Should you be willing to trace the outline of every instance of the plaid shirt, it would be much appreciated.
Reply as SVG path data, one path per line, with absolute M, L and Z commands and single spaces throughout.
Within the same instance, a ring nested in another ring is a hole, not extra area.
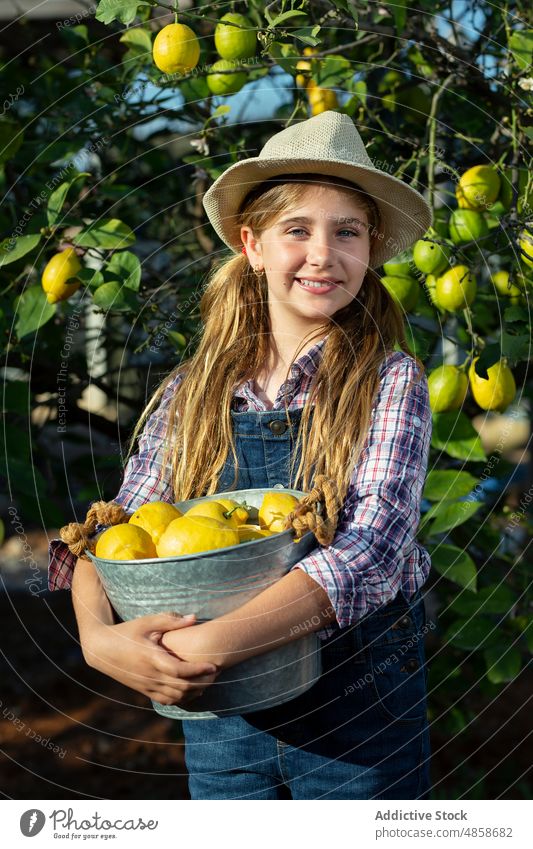
M 380 366 L 380 387 L 373 407 L 371 423 L 361 456 L 353 471 L 332 544 L 318 547 L 294 566 L 305 571 L 325 590 L 335 611 L 338 627 L 347 627 L 394 599 L 400 589 L 407 600 L 426 582 L 431 563 L 429 553 L 414 539 L 420 518 L 420 502 L 427 467 L 432 428 L 427 380 L 424 374 L 417 384 L 418 366 L 413 358 L 400 351 L 388 355 Z M 159 406 L 149 418 L 139 440 L 139 450 L 127 463 L 121 488 L 115 500 L 132 513 L 143 503 L 155 500 L 174 502 L 169 476 L 159 479 L 167 406 L 182 378 L 179 374 L 166 388 Z M 303 408 L 309 394 L 311 381 L 320 361 L 324 337 L 292 365 L 289 379 L 281 386 L 272 409 Z M 76 559 L 61 540 L 51 540 L 50 545 L 49 590 L 69 588 Z M 254 393 L 254 380 L 250 379 L 235 389 L 231 407 L 237 411 L 265 411 L 269 407 Z M 334 627 L 329 626 L 317 633 L 323 640 L 335 632 Z

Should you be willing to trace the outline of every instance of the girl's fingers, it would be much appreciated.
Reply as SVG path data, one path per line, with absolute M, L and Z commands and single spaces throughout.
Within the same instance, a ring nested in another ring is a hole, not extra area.
M 155 668 L 163 674 L 175 678 L 182 678 L 191 679 L 200 676 L 217 674 L 218 670 L 216 666 L 212 664 L 204 662 L 197 662 L 197 663 L 179 660 L 163 649 L 156 654 L 154 661 Z

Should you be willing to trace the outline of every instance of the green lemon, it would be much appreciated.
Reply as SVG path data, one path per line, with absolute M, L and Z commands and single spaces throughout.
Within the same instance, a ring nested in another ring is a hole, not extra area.
M 533 268 L 533 231 L 529 229 L 527 223 L 525 229 L 521 231 L 519 238 L 520 257 L 525 264 Z
M 393 276 L 410 276 L 411 272 L 412 254 L 408 251 L 404 251 L 383 264 L 383 268 L 386 275 Z
M 428 376 L 429 397 L 431 409 L 436 413 L 450 411 L 459 409 L 464 402 L 468 388 L 468 378 L 464 371 L 453 365 L 442 365 L 431 372 Z
M 240 90 L 247 81 L 247 76 L 246 72 L 242 71 L 231 73 L 216 73 L 220 71 L 231 71 L 235 64 L 232 60 L 220 59 L 212 65 L 213 72 L 207 75 L 207 84 L 212 95 L 220 95 L 222 96 L 232 94 Z
M 216 50 L 223 59 L 230 60 L 241 59 L 254 56 L 256 49 L 256 33 L 251 22 L 243 14 L 229 12 L 221 18 L 215 29 L 214 38 Z M 224 25 L 224 21 L 237 26 Z
M 510 283 L 510 275 L 508 270 L 501 270 L 492 274 L 491 279 L 495 288 L 500 295 L 513 298 L 521 296 L 521 289 L 513 282 Z
M 399 276 L 387 276 L 381 277 L 381 281 L 389 293 L 406 312 L 412 311 L 416 306 L 418 300 L 419 290 L 419 285 L 417 280 L 413 277 Z
M 456 244 L 466 243 L 474 240 L 476 241 L 488 234 L 489 230 L 487 223 L 482 213 L 476 210 L 462 209 L 455 209 L 452 214 L 449 223 L 449 230 L 452 241 Z
M 436 299 L 436 289 L 437 277 L 431 274 L 427 274 L 425 278 L 424 284 L 427 294 L 429 300 L 434 306 L 438 306 Z
M 475 297 L 477 289 L 476 281 L 467 266 L 461 265 L 457 265 L 450 268 L 439 277 L 437 278 L 435 296 L 436 304 L 443 309 L 453 312 L 464 309 L 472 303 Z
M 431 230 L 426 234 L 426 238 L 417 241 L 414 246 L 413 251 L 413 259 L 415 264 L 419 270 L 426 274 L 437 274 L 445 268 L 449 262 L 450 252 L 447 246 L 431 241 L 435 236 L 435 232 Z

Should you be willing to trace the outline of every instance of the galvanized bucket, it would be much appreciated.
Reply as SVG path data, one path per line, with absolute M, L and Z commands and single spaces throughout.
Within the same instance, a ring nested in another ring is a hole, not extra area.
M 104 560 L 86 552 L 94 563 L 111 604 L 123 621 L 158 612 L 176 610 L 182 614 L 195 613 L 199 622 L 215 618 L 236 609 L 277 581 L 317 545 L 315 535 L 309 531 L 296 543 L 293 529 L 275 535 L 202 554 L 135 561 L 118 561 Z M 288 644 L 250 659 L 221 672 L 216 681 L 191 703 L 191 709 L 153 703 L 154 709 L 163 716 L 182 719 L 212 719 L 262 710 L 289 701 L 307 690 L 317 681 L 321 674 L 320 639 L 312 632 Z M 238 490 L 206 496 L 210 501 L 225 496 L 247 503 L 257 509 L 269 488 Z M 203 498 L 175 503 L 183 512 Z M 284 488 L 283 492 L 292 494 L 299 498 L 307 494 L 302 491 Z

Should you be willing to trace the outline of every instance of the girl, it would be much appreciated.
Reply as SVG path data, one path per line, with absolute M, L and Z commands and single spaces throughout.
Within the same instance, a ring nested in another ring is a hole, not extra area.
M 153 397 L 133 434 L 140 437 L 138 453 L 130 457 L 117 501 L 130 513 L 149 500 L 179 501 L 230 489 L 292 487 L 309 491 L 314 476 L 323 473 L 337 482 L 342 505 L 333 544 L 316 548 L 280 580 L 231 614 L 200 624 L 176 614 L 160 614 L 118 624 L 90 560 L 77 559 L 71 590 L 84 654 L 87 663 L 163 704 L 187 705 L 214 682 L 219 671 L 316 630 L 321 641 L 323 675 L 309 691 L 276 708 L 216 720 L 188 719 L 183 722 L 192 799 L 399 799 L 428 798 L 429 756 L 424 648 L 425 616 L 421 590 L 430 569 L 429 555 L 415 540 L 431 433 L 427 383 L 421 362 L 408 351 L 400 309 L 381 283 L 374 269 L 422 236 L 431 223 L 431 211 L 419 193 L 373 165 L 350 117 L 328 110 L 272 136 L 257 157 L 232 164 L 205 194 L 204 205 L 215 230 L 235 254 L 213 272 L 200 303 L 204 330 L 196 353 L 172 372 Z M 70 586 L 74 558 L 60 541 L 51 542 L 50 588 Z

